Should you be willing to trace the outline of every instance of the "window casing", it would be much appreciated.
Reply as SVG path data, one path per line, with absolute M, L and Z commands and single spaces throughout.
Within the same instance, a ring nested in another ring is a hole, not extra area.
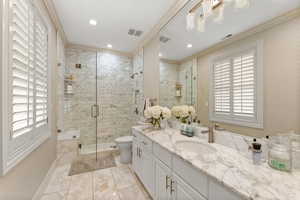
M 211 121 L 221 122 L 243 126 L 258 128 L 263 128 L 263 83 L 262 79 L 263 75 L 262 64 L 262 41 L 255 42 L 257 43 L 245 45 L 238 49 L 233 50 L 221 55 L 214 59 L 213 58 L 210 74 L 211 81 L 210 82 L 210 100 L 209 104 L 210 116 Z
M 47 26 L 37 9 L 34 5 L 31 0 L 8 0 L 6 6 L 8 11 L 5 15 L 6 26 L 5 33 L 7 40 L 4 44 L 8 49 L 5 63 L 6 63 L 4 71 L 7 77 L 2 82 L 8 87 L 3 91 L 7 99 L 3 102 L 7 105 L 3 112 L 9 117 L 3 121 L 4 125 L 3 129 L 5 133 L 4 137 L 2 172 L 4 174 L 41 144 L 50 134 L 48 123 L 49 91 L 48 52 L 48 31 Z

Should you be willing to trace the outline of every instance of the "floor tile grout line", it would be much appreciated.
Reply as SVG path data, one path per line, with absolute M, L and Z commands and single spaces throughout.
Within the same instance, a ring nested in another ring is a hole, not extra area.
M 116 181 L 115 181 L 112 169 L 111 167 L 109 170 L 111 174 L 114 188 L 115 188 L 115 191 L 117 195 L 119 200 L 121 200 L 121 197 L 119 191 L 117 187 Z
M 66 198 L 66 200 L 69 200 L 69 196 L 71 187 L 73 181 L 73 177 L 71 176 L 70 175 L 71 179 L 70 182 L 67 193 Z
M 94 177 L 95 173 L 94 172 L 96 171 L 93 171 L 92 174 L 92 199 L 95 200 L 95 186 L 94 188 L 95 181 Z

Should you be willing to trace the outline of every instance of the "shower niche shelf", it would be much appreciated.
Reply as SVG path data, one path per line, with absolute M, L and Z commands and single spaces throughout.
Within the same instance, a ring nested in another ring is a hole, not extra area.
M 73 90 L 73 86 L 75 82 L 74 77 L 73 75 L 67 75 L 69 76 L 65 76 L 64 81 L 64 95 L 67 97 L 73 96 L 74 94 Z

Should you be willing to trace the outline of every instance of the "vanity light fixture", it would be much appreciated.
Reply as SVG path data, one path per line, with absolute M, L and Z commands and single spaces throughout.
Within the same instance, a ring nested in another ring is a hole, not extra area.
M 107 44 L 107 48 L 112 48 L 112 45 L 111 44 Z
M 162 53 L 159 53 L 159 57 L 162 57 Z
M 187 44 L 187 48 L 192 48 L 193 45 L 191 44 Z
M 97 21 L 94 19 L 90 19 L 89 22 L 90 25 L 95 26 L 97 25 Z
M 252 0 L 201 0 L 191 8 L 188 12 L 186 18 L 186 29 L 189 31 L 193 30 L 197 26 L 198 31 L 201 32 L 205 32 L 205 28 L 206 22 L 208 17 L 213 16 L 214 20 L 213 21 L 217 23 L 221 23 L 223 21 L 224 17 L 224 12 L 225 4 L 230 4 L 228 3 L 234 2 L 237 9 L 246 8 L 250 6 L 250 1 Z

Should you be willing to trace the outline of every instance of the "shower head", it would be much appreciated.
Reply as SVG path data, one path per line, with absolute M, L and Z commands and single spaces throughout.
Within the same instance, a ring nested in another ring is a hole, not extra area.
M 138 73 L 134 73 L 129 77 L 132 79 L 134 79 L 137 74 L 138 76 Z

